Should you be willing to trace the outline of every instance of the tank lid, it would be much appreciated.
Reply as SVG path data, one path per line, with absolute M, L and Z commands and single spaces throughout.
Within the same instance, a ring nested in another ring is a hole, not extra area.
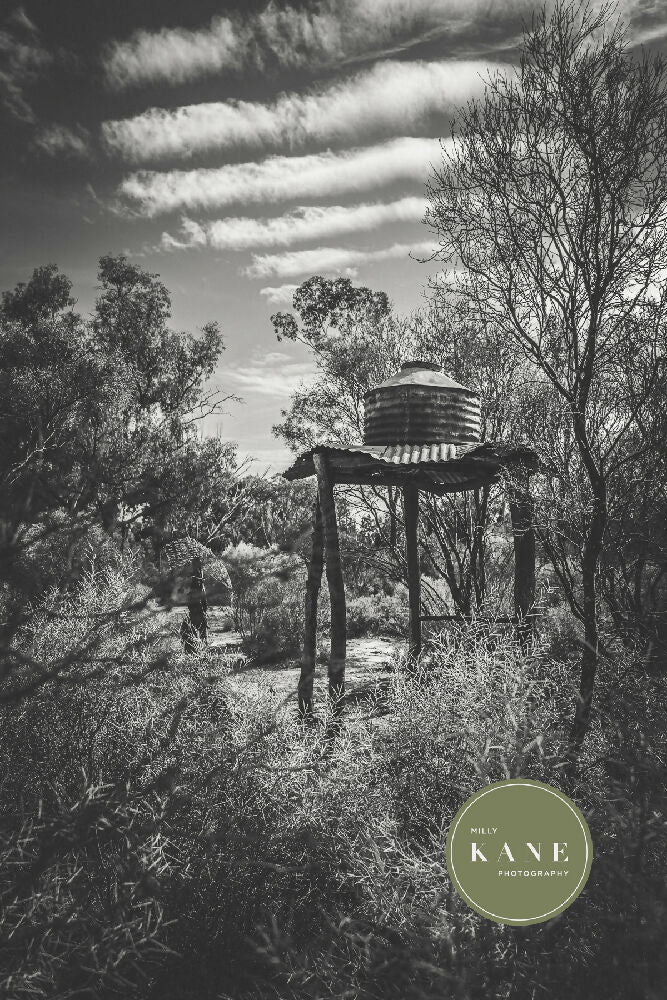
M 378 385 L 375 389 L 380 389 L 405 385 L 418 385 L 448 389 L 462 390 L 468 393 L 473 391 L 457 382 L 443 372 L 441 366 L 435 363 L 419 360 L 415 360 L 403 363 L 398 373 Z

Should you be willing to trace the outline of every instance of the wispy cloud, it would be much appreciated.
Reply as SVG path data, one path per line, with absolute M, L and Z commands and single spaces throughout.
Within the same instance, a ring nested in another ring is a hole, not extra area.
M 46 68 L 53 64 L 54 58 L 41 41 L 37 27 L 28 16 L 22 7 L 18 7 L 7 19 L 3 28 L 0 32 L 0 102 L 11 116 L 28 124 L 35 124 L 36 117 L 25 95 L 25 88 L 37 81 Z
M 142 83 L 157 82 L 180 84 L 212 72 L 243 70 L 247 60 L 247 41 L 229 18 L 214 17 L 207 28 L 196 30 L 179 28 L 154 31 L 138 30 L 125 42 L 113 42 L 108 45 L 103 57 L 103 65 L 107 81 L 113 87 L 119 89 Z
M 315 69 L 340 63 L 350 59 L 376 57 L 387 49 L 397 51 L 422 40 L 447 35 L 455 38 L 483 19 L 486 27 L 501 23 L 507 16 L 527 13 L 535 5 L 529 0 L 496 0 L 491 6 L 487 0 L 322 0 L 306 9 L 269 3 L 261 13 L 242 17 L 214 16 L 209 24 L 193 30 L 178 28 L 155 31 L 138 30 L 126 41 L 115 41 L 107 46 L 102 61 L 108 85 L 118 88 L 154 83 L 181 84 L 208 74 L 262 72 L 273 69 Z
M 481 93 L 490 67 L 482 61 L 412 62 L 385 61 L 316 93 L 282 95 L 272 104 L 236 101 L 190 105 L 171 110 L 152 108 L 134 118 L 103 122 L 102 137 L 108 149 L 132 162 L 169 158 L 189 158 L 195 154 L 218 149 L 300 147 L 308 143 L 359 142 L 383 136 L 418 132 L 427 126 L 432 115 L 445 115 L 462 102 Z M 441 130 L 449 123 L 440 121 Z
M 656 23 L 646 27 L 637 27 L 632 31 L 630 36 L 632 44 L 636 46 L 649 44 L 667 36 L 667 20 L 660 23 Z
M 266 299 L 270 305 L 292 305 L 294 293 L 299 286 L 295 284 L 285 284 L 278 286 L 268 286 L 260 289 L 259 294 Z
M 83 127 L 77 126 L 72 128 L 59 124 L 53 124 L 38 131 L 34 137 L 33 144 L 42 151 L 53 157 L 59 157 L 85 159 L 90 159 L 92 155 L 91 143 L 89 134 Z
M 395 244 L 389 247 L 370 251 L 335 247 L 320 247 L 316 249 L 271 255 L 253 255 L 252 263 L 243 271 L 250 278 L 264 278 L 273 277 L 286 278 L 309 273 L 338 273 L 349 267 L 358 267 L 391 259 L 407 259 L 411 254 L 417 257 L 430 257 L 437 248 L 431 241 L 411 244 Z
M 167 232 L 163 232 L 159 246 L 150 249 L 168 251 L 174 251 L 205 247 L 208 243 L 208 239 L 206 231 L 200 224 L 193 220 L 184 217 L 181 222 L 181 229 L 180 238 L 174 237 Z
M 287 398 L 303 384 L 304 380 L 314 377 L 315 371 L 312 362 L 296 362 L 281 352 L 270 352 L 260 358 L 252 359 L 243 364 L 226 368 L 225 379 L 231 381 L 239 392 L 251 393 L 278 398 Z
M 152 171 L 138 171 L 126 177 L 119 187 L 119 195 L 145 216 L 176 211 L 208 210 L 242 202 L 256 203 L 339 196 L 343 194 L 371 190 L 399 181 L 424 182 L 429 173 L 430 165 L 440 160 L 440 145 L 436 139 L 400 138 L 374 146 L 337 153 L 328 152 L 296 157 L 275 156 L 258 163 L 253 162 L 192 170 Z
M 200 224 L 187 218 L 183 220 L 181 239 L 175 238 L 166 232 L 162 234 L 161 249 L 174 250 L 207 245 L 218 250 L 240 250 L 252 247 L 266 247 L 287 246 L 303 241 L 328 238 L 377 228 L 383 224 L 399 222 L 417 222 L 423 219 L 428 203 L 424 198 L 407 197 L 388 203 L 375 203 L 346 206 L 337 205 L 301 207 L 280 217 L 265 219 L 257 219 L 248 217 L 228 218 Z

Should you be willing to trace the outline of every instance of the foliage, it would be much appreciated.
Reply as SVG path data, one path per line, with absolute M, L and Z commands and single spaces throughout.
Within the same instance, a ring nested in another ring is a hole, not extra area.
M 593 8 L 559 1 L 552 9 L 543 8 L 525 35 L 518 76 L 494 74 L 482 97 L 461 110 L 454 139 L 431 183 L 428 218 L 441 243 L 441 258 L 454 263 L 464 277 L 454 283 L 483 323 L 494 325 L 517 346 L 536 382 L 554 399 L 544 451 L 555 466 L 551 494 L 565 499 L 565 511 L 552 504 L 553 520 L 544 528 L 543 537 L 573 612 L 584 625 L 580 699 L 573 735 L 580 739 L 587 725 L 594 688 L 599 644 L 598 578 L 610 513 L 610 500 L 623 466 L 654 450 L 652 442 L 642 441 L 644 426 L 651 424 L 657 384 L 664 386 L 667 168 L 663 150 L 667 128 L 667 78 L 662 60 L 631 54 L 623 26 L 608 23 L 612 7 Z
M 303 629 L 304 604 L 303 597 L 306 571 L 303 561 L 293 553 L 281 551 L 275 547 L 268 549 L 242 542 L 223 551 L 222 557 L 230 575 L 234 597 L 234 627 L 243 635 L 245 648 L 255 659 L 268 660 L 296 654 L 300 647 Z
M 348 635 L 352 638 L 368 636 L 393 636 L 402 638 L 407 634 L 408 618 L 408 598 L 404 587 L 398 586 L 392 595 L 378 594 L 354 597 L 346 601 L 347 625 Z
M 588 756 L 572 769 L 565 726 L 575 678 L 569 665 L 550 661 L 540 648 L 526 659 L 509 643 L 490 643 L 488 633 L 469 629 L 432 645 L 424 676 L 390 675 L 386 686 L 361 701 L 334 742 L 324 729 L 301 730 L 293 712 L 276 716 L 267 690 L 254 691 L 207 660 L 173 661 L 142 677 L 136 667 L 159 651 L 147 649 L 85 687 L 44 689 L 27 704 L 2 709 L 0 748 L 4 779 L 0 795 L 3 861 L 0 887 L 5 905 L 3 991 L 19 998 L 43 994 L 61 1000 L 77 991 L 160 1000 L 229 996 L 240 999 L 337 997 L 490 1000 L 552 996 L 659 997 L 664 977 L 665 890 L 660 877 L 667 846 L 663 774 L 665 757 L 664 678 L 629 675 L 625 661 L 610 661 L 602 675 Z M 452 892 L 443 858 L 445 829 L 462 800 L 483 783 L 516 774 L 550 782 L 573 796 L 589 818 L 597 854 L 589 883 L 581 898 L 560 918 L 526 933 L 479 919 Z M 100 578 L 86 600 L 87 615 L 115 595 Z M 63 635 L 49 640 L 66 646 L 72 622 L 69 611 L 51 625 Z
M 278 340 L 285 338 L 301 342 L 313 352 L 319 376 L 315 384 L 293 394 L 289 411 L 283 411 L 284 422 L 273 429 L 296 451 L 303 450 L 325 440 L 347 444 L 359 442 L 363 423 L 363 400 L 365 392 L 389 373 L 392 361 L 397 355 L 396 330 L 386 295 L 364 287 L 354 287 L 349 279 L 330 279 L 315 276 L 300 284 L 293 297 L 299 321 L 290 313 L 278 313 L 271 317 Z
M 155 275 L 147 274 L 122 258 L 106 258 L 100 261 L 101 294 L 89 323 L 72 309 L 71 283 L 52 266 L 36 269 L 30 282 L 4 295 L 0 318 L 0 333 L 3 349 L 0 382 L 6 403 L 2 423 L 3 516 L 11 525 L 19 512 L 23 523 L 33 523 L 40 514 L 74 498 L 71 514 L 94 508 L 107 528 L 120 517 L 120 508 L 148 508 L 165 503 L 159 480 L 176 458 L 188 435 L 194 411 L 206 405 L 202 383 L 211 374 L 223 347 L 217 326 L 207 326 L 200 339 L 172 333 L 167 328 L 170 306 L 169 294 Z
M 76 313 L 69 280 L 52 265 L 36 269 L 30 281 L 3 295 L 0 311 L 0 392 L 4 398 L 0 426 L 0 599 L 5 617 L 0 649 L 0 681 L 15 698 L 62 670 L 75 669 L 76 653 L 61 658 L 45 647 L 43 660 L 21 658 L 21 635 L 35 629 L 43 591 L 53 586 L 64 592 L 75 590 L 81 577 L 94 565 L 118 565 L 126 552 L 136 555 L 141 540 L 152 539 L 152 555 L 158 565 L 164 540 L 181 532 L 192 511 L 218 491 L 235 467 L 233 448 L 217 440 L 202 440 L 196 433 L 196 418 L 210 411 L 216 400 L 203 386 L 213 371 L 223 347 L 217 325 L 209 324 L 198 338 L 169 330 L 170 297 L 157 275 L 148 274 L 121 256 L 100 259 L 100 294 L 90 319 Z M 91 628 L 89 653 L 99 644 L 101 631 L 109 626 L 117 609 Z
M 198 522 L 200 537 L 217 551 L 243 542 L 262 547 L 278 546 L 282 550 L 292 550 L 305 555 L 310 532 L 315 491 L 314 483 L 309 480 L 289 482 L 280 476 L 246 476 L 237 474 L 229 483 L 230 489 L 218 494 L 217 500 L 212 504 L 208 518 L 204 515 Z

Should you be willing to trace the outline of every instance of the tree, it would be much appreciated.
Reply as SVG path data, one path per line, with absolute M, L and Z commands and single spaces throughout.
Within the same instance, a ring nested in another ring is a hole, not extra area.
M 101 283 L 101 294 L 97 300 L 91 327 L 99 349 L 115 362 L 130 380 L 133 415 L 136 420 L 157 412 L 160 417 L 183 424 L 194 413 L 199 413 L 214 400 L 214 394 L 204 396 L 202 386 L 213 373 L 224 345 L 217 323 L 206 324 L 198 337 L 173 331 L 168 327 L 171 311 L 171 297 L 157 275 L 147 273 L 123 257 L 104 256 L 100 260 L 98 276 Z
M 585 6 L 558 3 L 550 16 L 544 9 L 526 34 L 518 74 L 492 76 L 481 101 L 473 101 L 462 110 L 451 148 L 443 149 L 443 163 L 430 182 L 428 220 L 440 240 L 441 256 L 465 271 L 459 285 L 484 322 L 492 323 L 518 345 L 535 374 L 560 398 L 581 482 L 581 542 L 576 575 L 569 559 L 566 592 L 584 630 L 579 703 L 573 733 L 580 741 L 588 726 L 599 654 L 598 575 L 608 522 L 610 478 L 623 462 L 623 448 L 646 411 L 650 393 L 625 398 L 619 407 L 608 391 L 618 356 L 627 356 L 630 317 L 645 305 L 654 304 L 645 336 L 655 345 L 663 323 L 666 287 L 663 273 L 667 260 L 667 163 L 664 154 L 667 131 L 667 107 L 664 66 L 659 58 L 630 57 L 622 26 L 609 24 L 610 7 L 594 14 Z
M 36 269 L 31 280 L 4 294 L 0 317 L 3 354 L 0 375 L 6 405 L 0 427 L 7 518 L 19 512 L 27 524 L 48 508 L 64 506 L 77 513 L 95 504 L 106 528 L 116 526 L 121 505 L 128 509 L 158 510 L 168 502 L 168 496 L 156 486 L 158 478 L 169 479 L 169 463 L 177 463 L 183 450 L 193 451 L 195 420 L 215 403 L 214 396 L 203 394 L 203 383 L 211 376 L 223 347 L 218 327 L 210 323 L 199 338 L 171 332 L 167 325 L 170 308 L 169 293 L 156 276 L 147 274 L 121 257 L 105 257 L 100 262 L 101 293 L 90 323 L 74 312 L 70 281 L 52 265 Z
M 59 573 L 48 580 L 65 590 L 77 581 L 73 558 L 83 538 L 99 527 L 122 548 L 131 529 L 152 530 L 156 540 L 186 524 L 192 511 L 234 470 L 234 450 L 218 441 L 202 441 L 197 432 L 197 418 L 214 408 L 217 396 L 206 393 L 204 386 L 215 367 L 223 346 L 217 325 L 209 324 L 198 338 L 169 330 L 170 298 L 158 276 L 145 273 L 122 257 L 105 257 L 100 261 L 100 295 L 90 320 L 76 313 L 69 280 L 52 265 L 34 270 L 31 280 L 4 294 L 0 311 L 0 391 L 3 401 L 0 427 L 0 599 L 3 609 L 2 651 L 5 655 L 0 680 L 15 674 L 20 661 L 15 640 L 32 612 L 26 601 L 45 585 L 39 577 L 47 550 L 60 555 Z
M 353 285 L 348 278 L 330 279 L 314 276 L 301 284 L 294 293 L 293 304 L 299 320 L 291 313 L 278 313 L 270 317 L 278 340 L 287 339 L 302 343 L 312 352 L 321 375 L 315 385 L 293 394 L 289 411 L 283 411 L 284 422 L 274 428 L 274 433 L 284 438 L 294 451 L 311 447 L 324 439 L 350 444 L 360 441 L 363 430 L 363 401 L 365 392 L 384 377 L 396 362 L 397 347 L 389 300 L 385 293 Z

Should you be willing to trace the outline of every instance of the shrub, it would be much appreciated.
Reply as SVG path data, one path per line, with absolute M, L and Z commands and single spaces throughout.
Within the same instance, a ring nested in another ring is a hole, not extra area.
M 568 719 L 575 679 L 566 668 L 539 655 L 526 659 L 510 644 L 490 649 L 487 638 L 470 631 L 454 646 L 435 647 L 427 673 L 415 679 L 395 674 L 389 696 L 390 713 L 381 729 L 351 727 L 339 742 L 330 765 L 303 774 L 294 823 L 306 823 L 320 846 L 301 861 L 335 875 L 337 888 L 318 891 L 304 874 L 300 907 L 311 914 L 311 920 L 282 911 L 274 900 L 277 923 L 266 927 L 262 948 L 283 976 L 283 986 L 299 997 L 411 998 L 429 1000 L 449 996 L 465 998 L 596 997 L 658 997 L 667 968 L 667 958 L 658 943 L 667 928 L 667 890 L 659 876 L 667 854 L 666 799 L 661 773 L 667 744 L 657 690 L 644 693 L 645 678 L 630 687 L 625 725 L 611 725 L 610 708 L 618 721 L 618 686 L 625 669 L 621 663 L 608 672 L 586 756 L 577 769 L 569 767 L 563 720 Z M 465 798 L 485 782 L 520 775 L 552 783 L 574 797 L 589 818 L 597 854 L 588 888 L 572 908 L 549 924 L 525 930 L 491 924 L 470 911 L 452 891 L 445 863 L 444 844 L 448 823 Z
M 0 988 L 9 996 L 121 995 L 149 1000 L 309 998 L 511 1000 L 544 996 L 620 1000 L 659 997 L 667 970 L 662 942 L 667 928 L 667 890 L 659 875 L 665 864 L 665 679 L 628 673 L 628 663 L 610 660 L 601 674 L 596 716 L 580 764 L 569 761 L 565 739 L 577 671 L 538 650 L 525 658 L 511 641 L 489 642 L 489 634 L 470 626 L 451 639 L 432 641 L 420 675 L 392 672 L 383 690 L 349 708 L 337 736 L 327 725 L 302 728 L 293 709 L 276 715 L 261 686 L 242 685 L 208 658 L 174 658 L 152 643 L 127 646 L 127 635 L 106 634 L 104 650 L 113 666 L 84 685 L 50 685 L 23 703 L 3 708 L 0 735 L 2 847 L 0 882 L 6 941 Z M 596 851 L 591 879 L 582 897 L 556 921 L 526 930 L 491 924 L 470 911 L 452 892 L 445 865 L 444 834 L 455 811 L 469 794 L 488 781 L 519 775 L 550 782 L 570 794 L 589 817 Z M 120 582 L 98 580 L 75 612 L 92 620 L 103 603 L 119 599 Z M 55 604 L 48 637 L 38 639 L 58 649 L 73 648 L 69 605 Z M 373 704 L 382 697 L 384 714 L 376 720 Z
M 583 629 L 581 625 L 574 617 L 568 607 L 562 603 L 542 609 L 538 619 L 538 627 L 542 641 L 545 645 L 545 655 L 549 658 L 559 662 L 568 662 L 580 656 L 583 642 Z
M 347 624 L 348 634 L 351 638 L 370 636 L 388 636 L 403 637 L 407 633 L 408 621 L 408 611 L 407 594 L 404 587 L 398 587 L 393 595 L 378 594 L 349 598 L 347 602 Z
M 125 576 L 134 575 L 135 557 L 129 549 L 122 549 L 117 538 L 110 535 L 97 525 L 83 519 L 79 522 L 75 521 L 68 512 L 55 510 L 44 522 L 27 527 L 15 551 L 3 568 L 3 580 L 16 596 L 37 600 L 47 591 L 53 588 L 73 590 L 86 574 L 103 572 L 107 570 L 121 570 Z
M 298 652 L 302 641 L 306 571 L 302 560 L 296 554 L 282 552 L 276 548 L 265 549 L 243 542 L 223 552 L 223 559 L 229 570 L 234 594 L 234 620 L 236 629 L 243 635 L 245 651 L 255 659 L 263 661 L 292 656 Z

